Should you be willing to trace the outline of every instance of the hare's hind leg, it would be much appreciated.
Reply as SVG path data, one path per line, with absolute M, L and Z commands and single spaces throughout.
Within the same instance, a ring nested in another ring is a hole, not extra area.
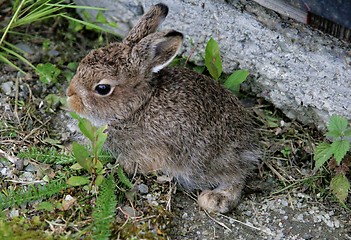
M 206 210 L 210 212 L 216 212 L 225 213 L 230 211 L 234 209 L 238 204 L 241 198 L 242 189 L 244 184 L 226 185 L 223 184 L 212 190 L 205 190 L 199 195 L 198 199 L 198 203 L 201 208 Z

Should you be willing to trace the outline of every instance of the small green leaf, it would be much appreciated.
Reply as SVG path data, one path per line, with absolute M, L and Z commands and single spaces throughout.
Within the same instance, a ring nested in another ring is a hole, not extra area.
M 70 168 L 74 170 L 80 170 L 84 168 L 78 163 L 74 163 L 76 164 L 73 164 Z
M 333 153 L 333 149 L 330 143 L 321 143 L 316 147 L 315 151 L 314 160 L 316 161 L 315 165 L 315 169 L 319 169 L 326 161 L 332 157 Z
M 207 43 L 205 51 L 205 65 L 212 77 L 216 80 L 218 80 L 222 72 L 222 63 L 220 55 L 219 47 L 217 42 L 212 38 L 207 42 Z
M 129 188 L 132 189 L 133 187 L 133 185 L 130 181 L 128 177 L 126 177 L 126 175 L 124 173 L 122 168 L 120 167 L 122 166 L 118 166 L 117 171 L 118 176 L 120 181 Z
M 332 117 L 331 115 L 327 128 L 328 128 L 328 132 L 327 135 L 330 136 L 335 137 L 339 137 L 343 136 L 343 133 L 346 129 L 347 131 L 348 123 L 348 122 L 346 118 L 337 115 L 333 115 Z
M 74 77 L 76 70 L 78 66 L 78 63 L 76 62 L 71 62 L 67 64 L 67 68 L 66 70 L 62 72 L 62 74 L 66 79 L 68 82 Z
M 78 32 L 82 30 L 84 27 L 84 25 L 78 22 L 73 21 L 69 21 L 69 23 L 68 28 L 74 32 Z
M 69 178 L 66 183 L 69 185 L 74 186 L 80 186 L 88 184 L 91 181 L 86 177 L 78 176 L 74 176 L 70 178 Z
M 48 103 L 49 107 L 52 107 L 60 105 L 62 101 L 62 97 L 59 96 L 55 94 L 48 94 L 45 98 L 46 102 Z
M 101 161 L 97 160 L 94 166 L 95 170 L 96 168 L 96 173 L 99 174 L 103 174 L 104 173 L 103 164 L 102 165 Z
M 98 175 L 95 180 L 95 184 L 96 186 L 100 186 L 103 182 L 105 179 L 103 175 Z
M 79 165 L 80 165 L 86 170 L 90 173 L 92 169 L 92 161 L 90 158 L 90 154 L 83 145 L 78 144 L 80 143 L 75 142 L 74 141 L 72 145 L 73 147 L 73 153 L 75 158 Z
M 86 10 L 85 10 L 81 11 L 81 12 L 85 19 L 89 22 L 91 22 L 91 17 L 90 13 Z
M 325 136 L 335 138 L 340 138 L 342 134 L 342 132 L 338 131 L 327 131 L 325 134 Z
M 75 62 L 71 62 L 67 64 L 67 68 L 71 70 L 72 71 L 76 71 L 77 67 L 78 67 L 79 63 Z
M 54 146 L 60 146 L 61 142 L 61 140 L 48 138 L 43 139 L 43 142 L 46 143 L 47 143 Z
M 271 128 L 275 128 L 279 127 L 279 122 L 280 124 L 281 119 L 277 117 L 274 117 L 272 112 L 267 110 L 264 110 L 264 115 L 266 122 L 265 122 L 268 127 Z
M 196 66 L 192 69 L 195 71 L 202 74 L 206 68 L 205 66 Z
M 70 80 L 74 77 L 75 73 L 69 70 L 67 72 L 67 70 L 63 72 L 62 75 L 66 78 L 67 82 L 72 81 Z
M 71 117 L 74 119 L 78 120 L 78 122 L 81 118 L 78 114 L 74 112 L 70 112 Z
M 118 24 L 116 22 L 112 21 L 107 23 L 109 24 L 108 25 L 113 28 L 118 28 Z
M 101 127 L 96 131 L 97 137 L 95 149 L 94 151 L 99 155 L 107 138 L 107 132 L 106 134 L 107 125 L 105 125 Z
M 240 84 L 244 82 L 249 74 L 249 71 L 247 70 L 238 70 L 234 72 L 233 72 L 224 83 L 224 87 L 232 91 L 236 94 L 239 93 L 240 88 Z
M 347 137 L 351 137 L 351 129 L 349 128 L 344 131 L 344 136 Z
M 48 63 L 44 63 L 46 64 L 39 63 L 36 68 L 36 72 L 39 76 L 39 80 L 43 82 L 44 83 L 53 83 L 57 82 L 57 78 L 58 76 L 61 72 L 61 70 L 57 68 L 54 64 Z
M 350 142 L 347 140 L 337 140 L 331 144 L 332 149 L 335 159 L 339 166 L 346 153 L 349 151 L 350 147 Z
M 50 212 L 54 210 L 54 207 L 52 203 L 48 202 L 42 202 L 35 208 L 38 210 L 43 210 L 50 211 Z
M 333 177 L 333 178 L 330 183 L 330 187 L 332 191 L 340 202 L 345 202 L 345 200 L 348 195 L 348 193 L 350 189 L 350 184 L 348 180 L 344 174 L 340 173 Z
M 92 142 L 96 141 L 95 140 L 95 137 L 97 129 L 96 127 L 92 125 L 90 121 L 84 118 L 80 118 L 78 124 L 78 126 L 80 130 L 83 134 L 84 135 Z
M 96 16 L 96 21 L 103 24 L 109 23 L 108 22 L 102 12 L 103 11 L 98 11 L 98 14 Z

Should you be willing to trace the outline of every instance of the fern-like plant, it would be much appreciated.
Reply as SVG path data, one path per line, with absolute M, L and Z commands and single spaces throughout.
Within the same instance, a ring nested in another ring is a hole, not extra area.
M 116 192 L 116 183 L 114 179 L 113 174 L 110 174 L 107 178 L 102 184 L 98 195 L 96 200 L 96 204 L 94 208 L 92 213 L 93 221 L 93 234 L 92 239 L 108 239 L 111 235 L 111 231 L 110 226 L 114 219 L 117 202 Z
M 16 205 L 19 206 L 25 203 L 46 198 L 58 193 L 67 188 L 69 186 L 65 182 L 61 181 L 52 181 L 44 185 L 36 187 L 37 186 L 28 186 L 28 189 L 24 190 L 3 190 L 0 194 L 0 211 L 8 207 L 12 207 Z
M 32 159 L 46 164 L 60 164 L 64 165 L 69 164 L 75 162 L 75 158 L 70 154 L 65 154 L 60 152 L 54 147 L 46 148 L 48 147 L 39 147 L 33 146 L 28 149 L 28 150 L 18 153 L 17 157 L 22 158 Z

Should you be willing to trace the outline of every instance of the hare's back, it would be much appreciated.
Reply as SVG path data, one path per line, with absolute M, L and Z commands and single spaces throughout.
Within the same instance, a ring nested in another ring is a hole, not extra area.
M 202 131 L 203 130 L 209 131 L 213 134 L 222 134 L 227 135 L 238 134 L 251 132 L 252 126 L 249 115 L 240 102 L 231 92 L 220 85 L 220 83 L 208 77 L 188 69 L 179 67 L 180 68 L 166 68 L 157 73 L 154 79 L 155 88 L 156 88 L 153 104 L 158 109 L 163 109 L 159 113 L 170 122 L 181 122 L 184 128 L 188 124 L 193 125 L 187 127 Z
M 163 101 L 174 104 L 179 104 L 179 110 L 185 110 L 183 107 L 187 108 L 196 107 L 196 109 L 190 109 L 192 112 L 214 113 L 224 114 L 226 117 L 228 114 L 235 118 L 235 115 L 245 113 L 240 117 L 245 118 L 247 114 L 240 101 L 235 95 L 225 88 L 218 82 L 204 75 L 189 69 L 180 67 L 173 68 L 166 68 L 158 73 L 153 80 L 153 83 L 157 89 L 157 93 L 160 101 Z

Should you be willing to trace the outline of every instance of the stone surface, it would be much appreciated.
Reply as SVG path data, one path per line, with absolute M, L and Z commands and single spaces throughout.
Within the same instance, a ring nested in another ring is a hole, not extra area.
M 311 29 L 307 26 L 286 18 L 281 18 L 275 13 L 265 9 L 251 1 L 239 0 L 224 1 L 178 0 L 163 0 L 162 2 L 168 5 L 170 10 L 167 18 L 160 28 L 171 28 L 182 32 L 186 35 L 182 55 L 187 56 L 191 55 L 191 60 L 198 64 L 203 64 L 204 47 L 210 37 L 216 38 L 220 45 L 224 71 L 228 73 L 238 68 L 249 69 L 251 76 L 249 83 L 252 90 L 258 95 L 271 102 L 285 113 L 289 118 L 296 119 L 306 124 L 313 124 L 321 128 L 324 127 L 330 115 L 335 114 L 341 115 L 351 119 L 351 50 L 349 45 L 334 38 Z M 91 5 L 106 8 L 105 14 L 108 19 L 119 23 L 119 28 L 114 30 L 123 37 L 140 17 L 150 6 L 159 2 L 159 0 L 144 1 L 140 0 L 129 1 L 123 0 L 116 1 L 112 0 L 93 1 L 83 0 L 74 1 L 80 5 Z

